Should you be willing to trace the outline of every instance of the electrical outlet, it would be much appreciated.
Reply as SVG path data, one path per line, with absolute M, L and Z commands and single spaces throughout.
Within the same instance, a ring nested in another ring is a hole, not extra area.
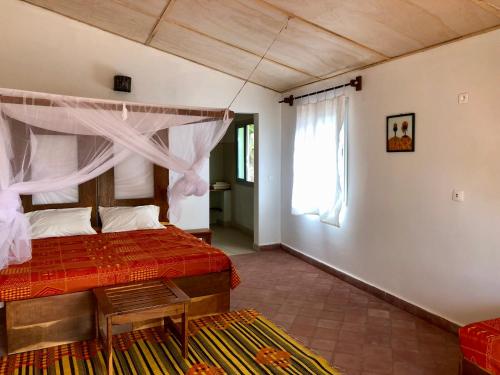
M 460 190 L 453 190 L 452 199 L 453 201 L 462 202 L 463 202 L 465 198 L 464 195 L 464 191 Z
M 469 99 L 469 97 L 468 93 L 460 93 L 458 96 L 458 103 L 461 104 L 467 104 Z

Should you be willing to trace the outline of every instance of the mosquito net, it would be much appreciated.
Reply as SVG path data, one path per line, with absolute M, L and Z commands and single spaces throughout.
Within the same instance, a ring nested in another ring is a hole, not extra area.
M 179 217 L 179 203 L 184 197 L 192 195 L 201 196 L 207 192 L 209 184 L 198 175 L 211 151 L 224 135 L 232 119 L 229 110 L 194 108 L 171 108 L 133 103 L 98 100 L 7 89 L 0 89 L 0 268 L 5 268 L 10 264 L 23 263 L 31 258 L 31 244 L 29 223 L 23 213 L 20 195 L 30 194 L 41 204 L 58 197 L 67 200 L 75 199 L 77 186 L 136 156 L 177 173 L 180 177 L 169 188 L 169 217 Z M 169 146 L 167 129 L 181 126 L 189 133 L 189 138 L 184 137 L 183 153 L 173 152 Z

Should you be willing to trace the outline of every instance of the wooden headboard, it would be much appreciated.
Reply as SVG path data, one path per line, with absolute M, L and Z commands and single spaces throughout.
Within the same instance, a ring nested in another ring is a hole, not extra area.
M 78 207 L 92 207 L 91 221 L 93 226 L 100 226 L 97 213 L 98 206 L 125 206 L 156 205 L 160 207 L 160 221 L 167 221 L 168 203 L 167 194 L 169 179 L 169 173 L 167 169 L 154 165 L 154 196 L 150 198 L 120 199 L 115 199 L 114 188 L 114 168 L 95 179 L 79 185 L 79 201 L 74 203 L 67 203 L 47 204 L 37 205 L 32 203 L 32 195 L 21 195 L 24 212 L 49 209 L 73 208 Z
M 154 165 L 154 196 L 151 198 L 115 199 L 114 174 L 114 169 L 110 170 L 97 178 L 97 182 L 98 186 L 97 191 L 97 204 L 100 206 L 112 207 L 110 206 L 125 206 L 156 205 L 160 207 L 160 221 L 167 221 L 168 202 L 167 197 L 167 192 L 169 180 L 169 172 L 167 169 Z
M 93 226 L 97 226 L 98 221 L 97 218 L 96 204 L 97 200 L 97 185 L 96 178 L 78 186 L 79 201 L 74 203 L 46 204 L 37 205 L 32 203 L 32 195 L 22 195 L 21 198 L 23 207 L 25 212 L 40 210 L 51 209 L 71 208 L 80 207 L 92 207 L 91 220 Z
M 115 199 L 114 172 L 113 168 L 98 177 L 94 179 L 79 185 L 79 201 L 74 203 L 49 204 L 37 205 L 33 204 L 32 195 L 21 195 L 23 207 L 25 212 L 48 209 L 72 208 L 79 207 L 93 207 L 91 218 L 92 225 L 96 227 L 100 226 L 100 222 L 97 214 L 98 206 L 125 206 L 156 205 L 160 207 L 160 213 L 159 217 L 160 221 L 167 221 L 168 203 L 167 193 L 169 182 L 169 170 L 154 164 L 153 180 L 154 182 L 154 195 L 150 198 L 120 199 Z M 167 130 L 163 130 L 160 134 L 164 142 L 168 142 L 168 134 Z M 44 131 L 43 134 L 51 134 Z

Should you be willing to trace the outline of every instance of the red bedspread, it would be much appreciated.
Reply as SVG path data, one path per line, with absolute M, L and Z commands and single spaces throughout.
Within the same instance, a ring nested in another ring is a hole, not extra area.
M 495 375 L 500 374 L 500 318 L 471 324 L 464 327 L 460 328 L 459 333 L 460 344 L 462 352 L 465 358 L 471 362 Z
M 0 272 L 0 301 L 11 301 L 87 290 L 100 286 L 157 278 L 175 278 L 231 270 L 231 288 L 235 287 L 240 283 L 239 278 L 228 256 L 224 253 L 176 227 L 170 226 L 162 230 L 147 230 L 79 236 L 61 237 L 33 240 L 32 260 L 23 264 L 12 266 Z

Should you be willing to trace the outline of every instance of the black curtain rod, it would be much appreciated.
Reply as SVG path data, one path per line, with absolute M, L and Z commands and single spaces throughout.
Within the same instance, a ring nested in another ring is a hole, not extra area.
M 283 98 L 279 103 L 286 103 L 290 105 L 291 106 L 293 106 L 294 100 L 299 99 L 305 97 L 314 95 L 330 91 L 345 87 L 355 87 L 356 91 L 361 91 L 362 89 L 362 76 L 357 76 L 356 78 L 349 81 L 349 83 L 344 84 L 329 88 L 314 92 L 302 95 L 295 97 L 292 94 L 288 97 Z

